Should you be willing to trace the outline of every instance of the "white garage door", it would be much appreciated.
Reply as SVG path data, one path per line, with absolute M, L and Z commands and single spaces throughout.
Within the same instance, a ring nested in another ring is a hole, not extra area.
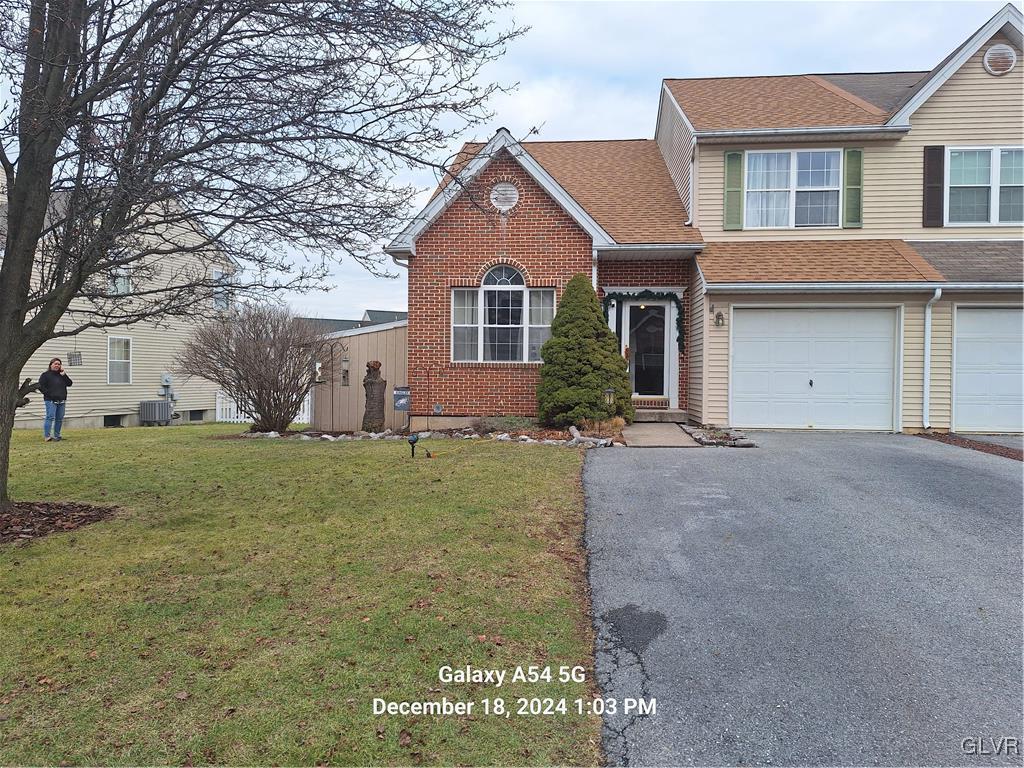
M 955 324 L 954 429 L 958 431 L 991 432 L 1020 432 L 1024 427 L 1022 413 L 1024 400 L 1022 355 L 1024 311 L 1013 308 L 957 308 Z
M 893 430 L 897 317 L 896 309 L 814 309 L 736 309 L 733 316 L 731 377 L 731 423 L 739 427 Z

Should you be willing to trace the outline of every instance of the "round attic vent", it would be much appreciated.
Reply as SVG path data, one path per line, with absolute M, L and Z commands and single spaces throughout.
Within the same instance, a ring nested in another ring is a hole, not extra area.
M 499 211 L 503 213 L 510 211 L 519 202 L 519 191 L 515 185 L 509 182 L 498 182 L 492 187 L 489 198 L 492 205 Z
M 997 76 L 1002 76 L 1010 72 L 1015 66 L 1017 59 L 1016 53 L 1012 47 L 1008 45 L 1000 43 L 992 46 L 985 52 L 983 60 L 984 67 L 988 73 Z

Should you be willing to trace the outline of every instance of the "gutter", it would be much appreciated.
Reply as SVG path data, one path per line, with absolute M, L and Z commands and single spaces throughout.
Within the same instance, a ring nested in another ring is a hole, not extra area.
M 810 127 L 742 129 L 716 130 L 699 131 L 694 134 L 694 140 L 721 138 L 746 138 L 827 134 L 828 135 L 859 134 L 879 134 L 883 135 L 908 133 L 911 129 L 911 125 L 868 125 L 864 126 L 832 126 Z
M 603 252 L 628 251 L 641 251 L 648 250 L 652 251 L 677 249 L 675 250 L 686 250 L 701 251 L 706 247 L 706 243 L 651 243 L 621 244 L 617 243 L 609 245 L 596 246 L 593 250 Z
M 932 297 L 925 305 L 924 326 L 924 358 L 923 381 L 923 426 L 925 430 L 930 429 L 930 385 L 931 363 L 932 311 L 933 305 L 941 298 L 943 289 L 937 286 Z
M 876 292 L 908 292 L 933 291 L 940 287 L 944 290 L 998 291 L 1011 292 L 1024 290 L 1024 282 L 1006 283 L 943 283 L 939 286 L 934 282 L 859 282 L 769 283 L 735 282 L 733 283 L 706 283 L 706 291 L 721 293 L 727 292 L 768 294 L 797 293 L 853 293 Z

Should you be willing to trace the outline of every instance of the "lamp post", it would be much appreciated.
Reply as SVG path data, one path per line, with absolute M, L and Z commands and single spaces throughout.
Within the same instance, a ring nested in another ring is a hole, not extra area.
M 608 412 L 610 416 L 614 405 L 615 399 L 615 389 L 609 387 L 604 390 L 605 405 L 608 406 Z M 602 425 L 603 427 L 603 420 Z

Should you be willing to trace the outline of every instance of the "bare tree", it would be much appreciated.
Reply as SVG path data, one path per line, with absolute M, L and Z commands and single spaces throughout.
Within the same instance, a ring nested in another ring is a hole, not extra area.
M 329 340 L 316 324 L 294 316 L 288 309 L 276 306 L 243 304 L 223 316 L 202 324 L 179 353 L 177 367 L 184 376 L 202 378 L 215 382 L 232 397 L 240 410 L 254 417 L 254 431 L 284 431 L 293 422 L 304 400 L 318 381 L 319 375 L 329 374 L 321 367 L 329 357 Z
M 500 87 L 480 77 L 480 68 L 500 55 L 518 29 L 493 30 L 494 0 L 0 0 L 0 87 L 7 83 L 7 99 L 0 91 L 0 222 L 4 243 L 0 273 L 0 506 L 6 503 L 10 434 L 19 393 L 18 376 L 31 354 L 50 338 L 166 317 L 197 315 L 221 284 L 212 267 L 231 262 L 233 294 L 256 299 L 278 289 L 307 289 L 321 286 L 331 260 L 347 256 L 375 271 L 382 264 L 370 248 L 394 229 L 416 191 L 393 182 L 402 167 L 429 165 L 451 138 L 488 117 L 484 103 Z

